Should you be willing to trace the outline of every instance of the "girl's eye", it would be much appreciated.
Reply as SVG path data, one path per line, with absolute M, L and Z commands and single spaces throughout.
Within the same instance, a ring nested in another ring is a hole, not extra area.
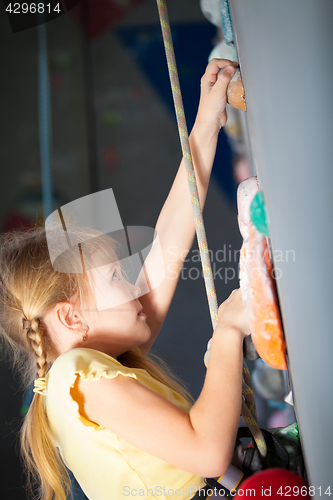
M 118 275 L 118 272 L 119 271 L 115 270 L 112 275 L 112 278 L 110 279 L 120 281 L 120 279 Z

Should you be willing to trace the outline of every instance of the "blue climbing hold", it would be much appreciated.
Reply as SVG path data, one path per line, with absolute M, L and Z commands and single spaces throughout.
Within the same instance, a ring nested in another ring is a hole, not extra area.
M 262 191 L 259 191 L 255 196 L 251 204 L 250 209 L 250 215 L 251 221 L 258 231 L 266 237 L 269 237 L 268 218 L 266 208 Z
M 230 13 L 229 4 L 228 0 L 222 0 L 221 6 L 222 28 L 223 33 L 226 41 L 229 45 L 234 46 L 234 36 L 231 18 Z

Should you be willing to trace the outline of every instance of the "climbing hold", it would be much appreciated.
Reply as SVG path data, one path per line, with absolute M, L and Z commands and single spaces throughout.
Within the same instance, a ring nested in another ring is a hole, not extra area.
M 310 496 L 308 493 L 309 486 L 305 480 L 297 474 L 288 470 L 284 470 L 280 468 L 273 468 L 271 469 L 263 470 L 245 479 L 238 488 L 236 495 L 232 497 L 237 500 L 251 497 L 262 498 L 270 497 L 270 500 L 280 500 L 282 496 L 286 496 L 283 493 L 290 491 L 297 492 L 294 496 L 301 497 L 305 500 L 310 500 Z
M 230 13 L 229 4 L 228 0 L 222 0 L 221 5 L 222 28 L 223 34 L 225 39 L 227 43 L 233 46 L 234 44 L 234 36 L 231 18 Z
M 262 191 L 259 191 L 254 197 L 250 207 L 250 213 L 251 221 L 258 231 L 265 236 L 269 238 L 268 218 L 266 208 Z
M 260 359 L 255 362 L 255 367 L 251 374 L 255 391 L 263 399 L 269 402 L 278 403 L 278 406 L 272 406 L 276 408 L 285 408 L 286 406 L 284 399 L 286 391 L 285 384 L 285 377 L 283 372 L 272 367 L 261 359 Z
M 274 280 L 273 276 L 274 272 L 270 259 L 268 247 L 266 238 L 252 225 L 249 233 L 249 237 L 243 244 L 240 255 L 240 284 L 243 299 L 250 323 L 252 340 L 261 358 L 272 367 L 282 370 L 287 369 L 286 354 L 286 348 L 282 328 Z
M 261 358 L 272 367 L 282 370 L 287 368 L 286 358 L 285 354 L 286 350 L 282 329 L 274 278 L 274 271 L 270 260 L 267 240 L 268 232 L 267 217 L 262 193 L 259 189 L 257 177 L 251 177 L 240 184 L 237 191 L 238 219 L 239 227 L 244 240 L 240 253 L 239 268 L 240 285 L 244 306 L 247 312 L 251 328 L 251 338 Z
M 200 7 L 202 12 L 207 19 L 218 28 L 222 28 L 221 11 L 221 0 L 200 0 Z
M 237 196 L 238 218 L 239 229 L 244 240 L 248 239 L 251 222 L 250 215 L 250 207 L 253 200 L 255 196 L 259 190 L 259 186 L 257 177 L 253 176 L 246 179 L 239 184 L 237 191 Z
M 241 76 L 240 70 L 237 68 L 233 77 L 229 83 L 227 91 L 227 100 L 229 104 L 238 109 L 246 111 L 247 110 L 245 97 L 245 93 L 243 83 Z

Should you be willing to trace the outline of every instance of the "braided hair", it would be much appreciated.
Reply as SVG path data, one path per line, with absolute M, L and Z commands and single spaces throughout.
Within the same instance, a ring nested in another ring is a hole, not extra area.
M 39 378 L 44 378 L 47 371 L 48 365 L 46 358 L 45 345 L 43 334 L 43 328 L 41 325 L 39 318 L 33 318 L 32 320 L 24 319 L 23 322 L 23 329 L 24 333 L 28 338 L 30 342 L 31 347 L 35 353 L 36 357 L 37 367 L 37 373 Z

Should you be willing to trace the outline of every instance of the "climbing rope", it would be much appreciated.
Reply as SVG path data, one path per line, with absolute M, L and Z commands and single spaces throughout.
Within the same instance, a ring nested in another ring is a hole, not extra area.
M 158 9 L 164 44 L 172 91 L 180 139 L 190 192 L 195 222 L 196 232 L 203 271 L 204 280 L 212 323 L 214 331 L 217 324 L 218 312 L 218 306 L 208 249 L 206 234 L 201 209 L 195 174 L 190 147 L 177 69 L 168 15 L 166 3 L 164 0 L 157 0 Z M 266 456 L 267 450 L 264 438 L 258 426 L 253 387 L 249 371 L 244 360 L 243 365 L 243 384 L 242 391 L 243 395 L 242 410 L 242 415 L 252 434 L 262 458 Z

